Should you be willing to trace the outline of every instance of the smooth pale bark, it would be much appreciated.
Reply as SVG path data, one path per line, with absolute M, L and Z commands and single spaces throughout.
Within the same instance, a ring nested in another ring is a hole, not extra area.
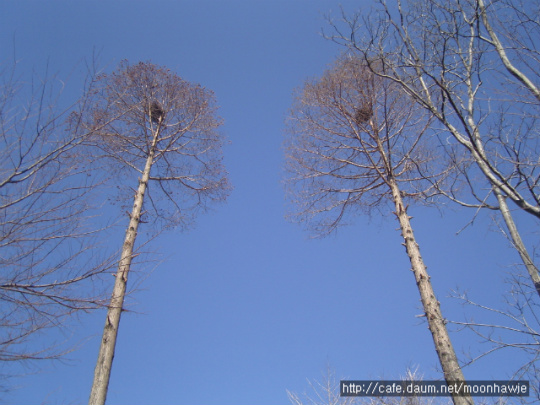
M 89 401 L 89 405 L 105 405 L 108 388 L 121 314 L 122 313 L 127 281 L 133 255 L 134 246 L 141 214 L 144 198 L 147 187 L 160 128 L 158 127 L 155 132 L 154 138 L 146 162 L 142 177 L 139 181 L 139 186 L 134 198 L 134 202 L 123 246 L 113 291 L 107 315 L 100 348 L 94 374 L 94 378 Z
M 488 17 L 485 4 L 483 0 L 477 0 L 482 20 L 483 23 L 491 39 L 491 43 L 495 48 L 501 60 L 507 71 L 520 81 L 534 96 L 540 102 L 540 89 L 528 78 L 526 74 L 519 70 L 510 60 L 501 41 L 500 41 L 496 32 L 491 25 Z
M 436 298 L 426 267 L 421 256 L 419 247 L 415 239 L 412 227 L 410 223 L 410 218 L 407 213 L 407 208 L 403 203 L 399 188 L 395 179 L 390 176 L 388 182 L 392 190 L 392 194 L 396 209 L 395 213 L 398 218 L 406 250 L 409 257 L 425 313 L 439 359 L 447 382 L 465 383 L 465 379 L 460 367 L 446 327 L 446 323 L 442 315 L 440 308 L 440 304 Z M 475 404 L 471 396 L 461 396 L 453 395 L 453 401 L 455 405 L 470 405 Z
M 498 189 L 495 186 L 493 189 L 498 201 L 501 212 L 506 225 L 509 231 L 514 247 L 518 252 L 529 274 L 535 288 L 540 297 L 540 275 L 538 269 L 534 264 L 521 238 L 506 202 L 506 199 Z

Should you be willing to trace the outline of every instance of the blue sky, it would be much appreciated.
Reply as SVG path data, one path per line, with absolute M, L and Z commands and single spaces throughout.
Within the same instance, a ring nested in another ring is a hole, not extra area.
M 123 59 L 163 64 L 188 81 L 199 83 L 215 92 L 225 124 L 222 129 L 230 144 L 225 147 L 225 162 L 234 189 L 227 202 L 199 218 L 195 228 L 187 232 L 167 231 L 151 247 L 160 252 L 160 266 L 137 267 L 138 290 L 129 298 L 130 311 L 122 317 L 107 404 L 275 405 L 288 403 L 286 390 L 300 392 L 309 389 L 305 379 L 318 379 L 329 363 L 340 379 L 397 378 L 409 367 L 416 367 L 429 378 L 440 378 L 433 344 L 426 324 L 419 320 L 419 297 L 393 214 L 387 217 L 357 218 L 353 224 L 324 239 L 311 239 L 300 227 L 283 219 L 286 209 L 282 178 L 284 121 L 292 100 L 292 91 L 308 78 L 320 75 L 342 49 L 321 37 L 321 29 L 328 27 L 324 14 L 340 17 L 338 2 L 325 0 L 91 1 L 1 1 L 0 6 L 0 47 L 2 61 L 12 58 L 13 49 L 24 71 L 43 72 L 48 60 L 49 70 L 66 79 L 66 96 L 78 97 L 86 59 L 98 51 L 102 68 L 110 72 Z M 467 311 L 455 301 L 446 298 L 452 288 L 467 289 L 473 298 L 488 305 L 502 306 L 505 274 L 518 259 L 486 214 L 480 214 L 474 225 L 455 235 L 472 218 L 473 211 L 451 209 L 412 208 L 413 225 L 445 317 L 462 320 Z M 29 375 L 12 380 L 20 389 L 1 395 L 5 404 L 87 404 L 105 313 L 101 311 L 83 317 L 69 329 L 73 339 L 85 343 L 64 362 L 39 364 L 22 370 Z M 516 356 L 510 352 L 490 357 L 464 370 L 469 379 L 507 379 Z M 470 335 L 457 333 L 451 334 L 460 358 L 463 352 L 477 353 L 481 349 Z M 340 2 L 348 11 L 369 7 L 369 0 Z M 121 238 L 112 238 L 107 244 L 121 246 Z

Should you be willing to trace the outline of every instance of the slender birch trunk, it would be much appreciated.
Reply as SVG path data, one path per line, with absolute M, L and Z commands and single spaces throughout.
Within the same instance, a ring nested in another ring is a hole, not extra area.
M 94 378 L 89 401 L 89 405 L 105 405 L 117 337 L 121 314 L 122 313 L 127 281 L 133 255 L 133 251 L 142 209 L 144 198 L 148 183 L 160 127 L 159 125 L 155 132 L 152 144 L 146 162 L 142 177 L 139 181 L 139 186 L 134 198 L 134 202 L 123 246 L 113 291 L 107 315 L 100 348 L 94 374 Z
M 399 221 L 405 247 L 411 263 L 412 268 L 420 294 L 423 307 L 433 339 L 438 356 L 447 382 L 456 383 L 465 385 L 466 381 L 459 365 L 455 351 L 452 344 L 446 327 L 446 323 L 442 315 L 440 308 L 440 304 L 436 298 L 426 267 L 421 256 L 419 247 L 415 239 L 412 227 L 410 223 L 410 218 L 407 213 L 407 207 L 404 206 L 400 191 L 395 178 L 389 176 L 388 183 L 391 188 L 392 194 L 396 209 L 395 213 Z M 453 395 L 452 399 L 455 405 L 471 405 L 475 403 L 470 395 L 464 396 Z
M 540 276 L 538 268 L 536 267 L 525 246 L 521 238 L 507 204 L 506 199 L 498 188 L 494 186 L 493 190 L 497 198 L 502 215 L 511 237 L 514 247 L 518 252 L 530 276 L 534 286 L 539 296 L 540 296 Z

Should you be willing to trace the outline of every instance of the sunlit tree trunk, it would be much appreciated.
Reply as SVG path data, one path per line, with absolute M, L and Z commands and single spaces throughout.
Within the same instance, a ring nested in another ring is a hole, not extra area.
M 114 355 L 119 326 L 126 290 L 128 275 L 131 265 L 138 226 L 139 226 L 144 197 L 147 187 L 153 162 L 156 145 L 160 129 L 159 125 L 154 134 L 153 140 L 143 173 L 135 196 L 129 223 L 123 245 L 122 251 L 110 304 L 108 310 L 102 339 L 94 374 L 94 378 L 89 401 L 89 405 L 103 405 L 105 404 Z
M 417 286 L 425 314 L 434 343 L 436 351 L 444 373 L 445 378 L 447 382 L 465 383 L 465 379 L 458 362 L 457 357 L 449 336 L 445 321 L 440 310 L 440 304 L 436 297 L 425 265 L 421 256 L 419 247 L 416 241 L 407 211 L 407 207 L 403 203 L 399 188 L 395 180 L 391 176 L 388 181 L 392 190 L 392 194 L 396 210 L 395 213 L 399 221 L 406 251 L 411 263 L 411 269 L 414 274 Z M 453 401 L 455 405 L 469 405 L 474 403 L 470 396 L 459 396 L 453 395 Z
M 394 175 L 392 166 L 380 137 L 378 129 L 373 124 L 378 151 L 383 160 L 387 175 L 386 183 L 390 187 L 395 208 L 395 214 L 400 224 L 401 233 L 404 240 L 404 245 L 411 264 L 411 269 L 414 275 L 424 311 L 442 369 L 447 383 L 465 384 L 465 379 L 460 366 L 446 327 L 446 322 L 442 315 L 439 302 L 436 297 L 425 265 L 421 256 L 419 246 L 415 238 L 406 206 L 403 201 L 401 191 Z M 473 405 L 474 401 L 470 395 L 464 396 L 453 395 L 453 401 L 455 405 Z

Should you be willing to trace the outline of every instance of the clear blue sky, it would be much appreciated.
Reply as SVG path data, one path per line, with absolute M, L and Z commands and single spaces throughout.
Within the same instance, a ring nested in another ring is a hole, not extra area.
M 326 0 L 75 1 L 0 1 L 0 56 L 3 61 L 12 57 L 13 48 L 24 69 L 42 72 L 48 60 L 51 71 L 66 79 L 66 92 L 76 97 L 82 85 L 83 59 L 90 59 L 94 49 L 100 53 L 101 65 L 110 72 L 123 59 L 149 61 L 169 68 L 188 81 L 197 82 L 215 92 L 225 124 L 222 130 L 231 143 L 225 148 L 225 161 L 234 189 L 228 201 L 198 219 L 195 229 L 182 233 L 170 230 L 155 241 L 153 248 L 161 252 L 162 263 L 144 278 L 149 269 L 138 267 L 140 283 L 122 319 L 107 404 L 288 405 L 286 390 L 300 392 L 309 389 L 305 379 L 317 379 L 330 363 L 340 379 L 397 378 L 409 367 L 418 367 L 426 377 L 440 378 L 431 337 L 426 324 L 414 316 L 421 313 L 418 293 L 393 215 L 387 217 L 361 218 L 327 239 L 313 240 L 301 228 L 284 220 L 286 208 L 281 181 L 283 128 L 293 89 L 309 77 L 320 75 L 342 49 L 321 37 L 321 28 L 328 28 L 324 14 L 340 17 L 338 2 Z M 501 306 L 506 267 L 519 260 L 485 214 L 457 237 L 455 233 L 471 219 L 473 211 L 419 209 L 412 208 L 414 228 L 445 317 L 463 320 L 464 309 L 456 302 L 446 298 L 450 290 L 459 286 L 484 304 Z M 0 396 L 3 404 L 87 404 L 104 320 L 104 311 L 82 317 L 72 330 L 74 340 L 90 337 L 65 363 L 45 363 L 25 370 L 29 375 L 11 380 L 21 388 Z M 464 370 L 466 377 L 473 379 L 507 379 L 516 356 L 510 352 L 494 356 Z M 452 334 L 459 354 L 482 350 L 470 335 Z M 369 6 L 369 0 L 343 1 L 346 11 Z M 121 247 L 121 238 L 106 242 Z

